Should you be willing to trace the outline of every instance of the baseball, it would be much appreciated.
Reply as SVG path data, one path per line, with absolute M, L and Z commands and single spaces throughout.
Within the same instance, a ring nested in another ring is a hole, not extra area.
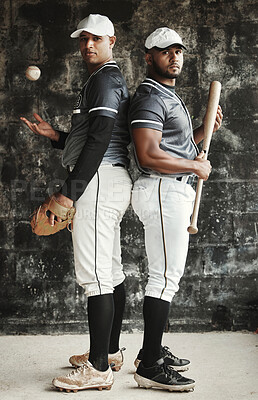
M 41 70 L 36 66 L 29 66 L 26 70 L 26 78 L 32 81 L 34 81 L 38 80 L 41 74 Z

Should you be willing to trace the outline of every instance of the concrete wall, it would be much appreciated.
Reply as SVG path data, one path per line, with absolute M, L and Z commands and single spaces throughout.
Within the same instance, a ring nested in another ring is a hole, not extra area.
M 255 74 L 257 67 L 257 47 L 254 40 L 257 35 L 257 2 L 253 0 L 157 0 L 153 1 L 141 0 L 42 0 L 2 0 L 0 7 L 0 69 L 0 178 L 1 197 L 0 218 L 0 267 L 1 271 L 0 300 L 1 318 L 0 329 L 1 333 L 58 333 L 87 331 L 85 298 L 83 292 L 74 279 L 71 239 L 68 230 L 51 237 L 37 237 L 30 232 L 29 216 L 33 210 L 66 176 L 60 164 L 60 154 L 52 149 L 49 142 L 31 133 L 18 119 L 22 115 L 31 118 L 36 111 L 55 126 L 68 130 L 72 106 L 78 92 L 87 78 L 87 73 L 78 50 L 78 42 L 68 37 L 79 21 L 90 12 L 106 14 L 114 21 L 117 38 L 114 54 L 132 93 L 144 77 L 145 69 L 143 46 L 145 37 L 157 27 L 168 25 L 181 33 L 188 48 L 183 73 L 177 83 L 178 92 L 187 104 L 195 126 L 201 123 L 206 104 L 209 84 L 212 80 L 220 80 L 222 84 L 221 104 L 225 115 L 223 127 L 215 136 L 211 146 L 210 158 L 213 168 L 211 178 L 205 183 L 199 218 L 199 234 L 192 236 L 185 274 L 173 303 L 167 328 L 174 331 L 192 331 L 218 329 L 256 329 L 258 312 L 257 275 L 257 182 L 257 78 Z M 124 330 L 142 329 L 141 311 L 147 263 L 144 247 L 142 226 L 130 208 L 122 223 L 122 243 L 127 289 L 127 301 Z M 28 65 L 38 65 L 43 73 L 37 83 L 26 80 L 24 71 Z M 137 173 L 132 163 L 131 172 L 135 179 Z

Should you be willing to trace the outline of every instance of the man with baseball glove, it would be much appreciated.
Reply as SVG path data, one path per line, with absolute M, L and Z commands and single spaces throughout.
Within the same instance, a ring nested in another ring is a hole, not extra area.
M 90 349 L 83 355 L 70 357 L 71 364 L 79 368 L 68 375 L 54 379 L 52 384 L 61 390 L 74 391 L 92 388 L 111 388 L 113 381 L 112 369 L 119 370 L 123 363 L 123 354 L 119 347 L 119 340 L 125 299 L 124 282 L 125 278 L 121 262 L 120 233 L 120 222 L 129 204 L 132 184 L 127 169 L 129 163 L 127 147 L 130 140 L 127 123 L 127 113 L 129 102 L 129 95 L 123 76 L 112 56 L 112 52 L 116 39 L 112 22 L 105 16 L 97 14 L 91 14 L 79 23 L 76 30 L 71 34 L 71 38 L 79 38 L 80 50 L 90 75 L 78 97 L 73 111 L 71 132 L 68 134 L 54 129 L 38 115 L 34 114 L 38 123 L 33 123 L 24 118 L 21 118 L 34 133 L 48 137 L 56 148 L 64 149 L 62 158 L 63 166 L 68 169 L 69 175 L 60 191 L 44 203 L 33 217 L 32 226 L 36 233 L 45 234 L 44 216 L 47 217 L 53 233 L 55 226 L 68 226 L 72 220 L 73 228 L 72 234 L 76 277 L 79 284 L 84 288 L 88 302 L 88 317 L 90 336 Z
M 175 91 L 175 82 L 181 71 L 183 64 L 183 51 L 185 47 L 180 36 L 173 30 L 165 27 L 155 30 L 146 40 L 145 45 L 148 76 L 139 86 L 132 100 L 130 110 L 130 119 L 137 161 L 141 175 L 134 185 L 132 196 L 132 205 L 144 226 L 146 251 L 148 259 L 148 282 L 146 288 L 143 308 L 144 322 L 144 332 L 143 347 L 139 353 L 135 362 L 138 367 L 134 377 L 139 385 L 147 388 L 156 387 L 172 391 L 188 391 L 194 388 L 195 382 L 177 372 L 189 369 L 190 360 L 175 357 L 166 346 L 162 346 L 162 337 L 168 316 L 170 304 L 179 287 L 179 281 L 183 274 L 187 253 L 189 236 L 187 229 L 189 225 L 195 193 L 190 184 L 193 174 L 207 180 L 211 170 L 210 162 L 203 159 L 204 153 L 199 153 L 197 145 L 203 138 L 203 125 L 193 132 L 191 119 L 185 105 Z M 214 131 L 221 127 L 222 113 L 219 106 L 217 113 L 217 120 L 214 127 Z
M 65 228 L 71 231 L 70 227 L 72 227 L 72 221 L 76 211 L 75 207 L 66 207 L 59 202 L 53 194 L 45 200 L 43 204 L 38 207 L 34 212 L 32 216 L 31 223 L 32 231 L 36 234 L 40 236 L 47 236 L 56 233 Z M 50 221 L 50 214 L 56 218 L 52 224 Z

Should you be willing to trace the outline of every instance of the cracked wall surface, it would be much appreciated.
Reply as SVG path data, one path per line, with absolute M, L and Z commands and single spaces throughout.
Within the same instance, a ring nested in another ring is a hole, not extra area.
M 51 237 L 38 237 L 31 233 L 29 216 L 48 194 L 58 188 L 67 175 L 60 163 L 61 154 L 53 149 L 48 141 L 31 133 L 19 120 L 20 115 L 31 119 L 35 111 L 54 126 L 69 131 L 72 107 L 77 95 L 88 76 L 79 52 L 77 40 L 70 39 L 70 34 L 80 20 L 90 13 L 107 14 L 114 23 L 117 39 L 113 55 L 124 74 L 131 95 L 145 76 L 144 41 L 147 35 L 159 26 L 169 26 L 180 33 L 187 48 L 183 72 L 177 81 L 177 91 L 187 105 L 195 128 L 201 123 L 205 110 L 210 82 L 218 79 L 222 84 L 221 103 L 224 115 L 223 127 L 212 139 L 209 158 L 213 166 L 212 174 L 204 186 L 198 224 L 199 233 L 191 238 L 185 273 L 171 307 L 167 329 L 173 331 L 205 331 L 215 329 L 237 330 L 241 329 L 256 330 L 258 325 L 257 254 L 258 205 L 257 128 L 257 1 L 251 0 L 106 0 L 87 1 L 75 0 L 2 0 L 0 7 L 0 192 L 0 260 L 1 278 L 0 301 L 0 329 L 2 333 L 75 333 L 88 331 L 86 319 L 87 308 L 84 293 L 74 280 L 73 257 L 70 232 L 63 231 Z M 122 222 L 122 253 L 126 275 L 127 301 L 123 329 L 129 332 L 143 328 L 142 319 L 142 304 L 147 275 L 147 261 L 144 248 L 143 227 L 130 207 Z M 25 72 L 28 65 L 39 65 L 42 75 L 37 82 L 26 81 Z M 132 159 L 130 171 L 134 179 L 139 175 Z

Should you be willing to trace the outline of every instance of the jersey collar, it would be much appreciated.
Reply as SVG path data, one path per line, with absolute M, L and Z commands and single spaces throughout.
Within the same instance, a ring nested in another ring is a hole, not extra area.
M 90 75 L 83 87 L 83 89 L 87 86 L 92 78 L 98 73 L 102 70 L 107 67 L 112 67 L 120 69 L 119 68 L 116 62 L 117 61 L 112 60 L 107 62 L 101 66 L 94 72 Z
M 142 85 L 146 85 L 151 86 L 155 88 L 162 93 L 165 94 L 174 99 L 174 98 L 178 96 L 176 96 L 175 92 L 173 92 L 165 86 L 161 84 L 157 81 L 151 78 L 147 78 L 140 84 Z

